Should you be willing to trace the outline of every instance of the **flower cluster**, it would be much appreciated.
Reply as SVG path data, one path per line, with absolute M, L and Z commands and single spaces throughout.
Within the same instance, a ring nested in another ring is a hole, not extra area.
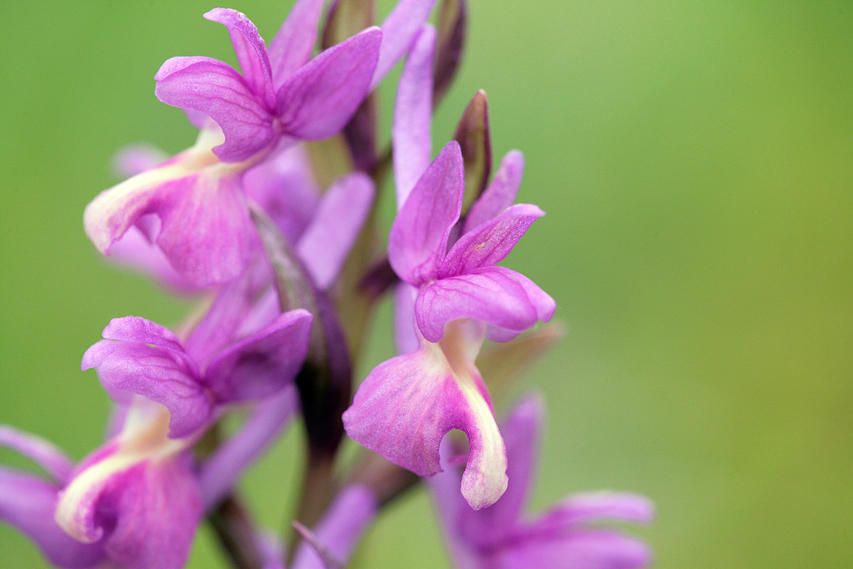
M 227 28 L 241 70 L 209 57 L 175 57 L 157 71 L 155 94 L 164 103 L 182 108 L 200 132 L 194 146 L 170 159 L 142 146 L 124 151 L 117 161 L 129 179 L 100 193 L 85 209 L 84 229 L 96 248 L 111 259 L 144 272 L 170 290 L 197 297 L 202 308 L 175 331 L 138 316 L 113 319 L 82 357 L 82 370 L 93 368 L 115 407 L 105 443 L 76 464 L 47 440 L 0 426 L 0 442 L 41 465 L 46 477 L 0 467 L 0 518 L 26 533 L 54 565 L 67 568 L 108 567 L 176 569 L 184 566 L 200 522 L 211 523 L 235 568 L 336 567 L 347 561 L 360 536 L 384 506 L 424 478 L 434 496 L 452 556 L 460 567 L 630 568 L 647 566 L 651 555 L 644 544 L 617 531 L 588 526 L 599 519 L 649 522 L 653 508 L 642 496 L 605 493 L 572 496 L 531 523 L 521 513 L 531 480 L 544 405 L 535 397 L 524 398 L 499 426 L 481 359 L 511 353 L 527 362 L 552 341 L 555 301 L 529 278 L 500 264 L 544 211 L 532 204 L 516 204 L 524 163 L 521 152 L 508 152 L 493 177 L 486 96 L 477 92 L 463 115 L 454 137 L 432 158 L 431 117 L 458 68 L 465 35 L 467 6 L 463 0 L 444 0 L 439 7 L 438 29 L 427 23 L 435 0 L 402 0 L 377 27 L 372 2 L 299 0 L 268 46 L 245 14 L 218 7 L 204 17 Z M 240 477 L 297 416 L 307 431 L 306 474 L 292 527 L 276 537 L 255 526 L 236 488 Z M 393 295 L 398 356 L 375 366 L 353 394 L 355 365 L 373 308 L 385 294 Z M 390 149 L 380 150 L 375 88 L 401 59 L 406 60 L 397 89 Z M 393 173 L 397 213 L 383 250 L 376 214 L 389 171 Z M 345 468 L 336 462 L 344 435 L 366 447 L 360 463 Z M 220 423 L 245 408 L 249 413 L 235 433 L 223 438 Z M 488 340 L 492 356 L 479 355 Z

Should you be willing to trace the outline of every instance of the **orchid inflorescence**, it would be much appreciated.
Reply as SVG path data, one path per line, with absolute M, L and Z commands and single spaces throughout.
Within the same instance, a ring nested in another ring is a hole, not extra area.
M 241 70 L 207 57 L 174 57 L 157 71 L 155 94 L 162 102 L 182 108 L 200 132 L 194 146 L 170 159 L 144 146 L 122 151 L 118 161 L 129 179 L 99 194 L 85 209 L 84 229 L 96 248 L 111 259 L 140 269 L 169 290 L 198 297 L 204 308 L 175 331 L 136 315 L 113 319 L 83 356 L 82 369 L 94 369 L 115 406 L 106 442 L 77 464 L 49 441 L 0 425 L 0 443 L 38 463 L 45 476 L 0 467 L 0 518 L 31 538 L 50 562 L 66 568 L 111 567 L 174 569 L 184 566 L 201 521 L 211 523 L 232 566 L 240 568 L 315 568 L 344 566 L 365 530 L 387 505 L 423 479 L 433 496 L 453 560 L 462 568 L 635 568 L 650 563 L 650 551 L 641 541 L 593 524 L 603 520 L 648 522 L 652 505 L 641 496 L 608 492 L 573 495 L 531 521 L 522 512 L 531 485 L 544 407 L 538 395 L 524 396 L 498 425 L 488 386 L 499 380 L 483 376 L 477 367 L 501 369 L 507 381 L 560 335 L 550 324 L 557 303 L 528 277 L 499 265 L 543 211 L 533 204 L 515 204 L 525 160 L 519 151 L 508 152 L 492 178 L 487 96 L 478 91 L 463 114 L 454 138 L 432 158 L 431 116 L 457 71 L 465 37 L 467 7 L 464 0 L 443 0 L 437 10 L 437 29 L 427 23 L 435 0 L 401 0 L 380 26 L 375 26 L 372 1 L 336 0 L 325 10 L 323 0 L 299 0 L 269 46 L 245 14 L 216 7 L 204 17 L 227 27 Z M 306 432 L 305 478 L 293 521 L 277 537 L 255 525 L 235 486 L 243 473 L 300 416 Z M 387 294 L 394 299 L 397 356 L 374 367 L 353 394 L 354 371 L 374 307 Z M 406 60 L 397 89 L 390 148 L 379 149 L 375 88 L 402 58 Z M 383 251 L 375 211 L 391 171 L 398 210 Z M 368 450 L 352 464 L 337 460 L 345 434 Z M 249 408 L 243 423 L 226 438 L 220 424 Z

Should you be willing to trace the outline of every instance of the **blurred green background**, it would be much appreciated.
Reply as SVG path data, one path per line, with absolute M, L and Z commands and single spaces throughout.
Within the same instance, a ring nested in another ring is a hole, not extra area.
M 446 142 L 467 100 L 481 87 L 489 96 L 496 160 L 512 147 L 524 150 L 528 167 L 519 200 L 539 204 L 548 214 L 531 230 L 507 262 L 554 295 L 569 335 L 531 374 L 530 384 L 545 394 L 550 415 L 533 509 L 541 509 L 570 492 L 605 488 L 639 491 L 656 501 L 659 519 L 649 528 L 629 529 L 653 544 L 659 569 L 843 567 L 853 556 L 853 195 L 853 2 L 472 0 L 468 48 L 462 73 L 435 120 L 436 145 Z M 172 55 L 206 55 L 234 61 L 225 30 L 200 18 L 214 3 L 153 1 L 3 2 L 0 107 L 0 209 L 3 213 L 0 312 L 0 421 L 45 436 L 79 459 L 100 443 L 107 403 L 93 372 L 79 372 L 80 357 L 112 317 L 135 314 L 169 325 L 177 323 L 188 304 L 171 299 L 136 275 L 116 271 L 97 256 L 82 231 L 82 209 L 97 192 L 116 183 L 108 165 L 115 150 L 128 142 L 149 141 L 172 153 L 191 145 L 194 133 L 181 112 L 156 101 L 153 74 Z M 394 507 L 369 534 L 357 559 L 360 567 L 449 567 L 425 492 L 419 491 Z M 278 527 L 295 491 L 297 432 L 275 450 L 249 478 L 246 491 L 264 523 Z M 43 567 L 36 549 L 6 525 L 0 529 L 0 567 Z M 270 40 L 291 2 L 244 0 L 231 6 L 247 13 Z M 189 567 L 223 567 L 206 528 L 197 541 Z M 0 463 L 26 467 L 12 452 L 0 451 Z M 384 90 L 386 109 L 394 90 Z

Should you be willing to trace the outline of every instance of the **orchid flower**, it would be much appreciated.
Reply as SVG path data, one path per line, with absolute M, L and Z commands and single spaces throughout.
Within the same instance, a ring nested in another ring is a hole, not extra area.
M 367 175 L 357 172 L 341 176 L 325 192 L 321 192 L 310 166 L 306 150 L 300 143 L 285 149 L 245 173 L 242 185 L 246 195 L 274 221 L 278 229 L 292 244 L 318 289 L 326 290 L 333 284 L 369 213 L 375 194 L 373 183 Z M 197 286 L 174 268 L 160 248 L 150 242 L 139 228 L 134 225 L 113 247 L 109 258 L 115 262 L 142 271 L 170 290 L 185 293 L 196 293 L 207 288 Z M 132 147 L 118 154 L 115 161 L 123 165 L 120 174 L 135 175 L 154 165 L 150 160 L 152 149 Z M 263 252 L 259 246 L 248 263 L 250 268 L 263 256 Z M 154 215 L 141 218 L 143 223 Z
M 266 446 L 296 408 L 292 380 L 306 356 L 311 317 L 304 309 L 287 312 L 264 324 L 246 310 L 251 304 L 251 284 L 235 283 L 223 290 L 210 312 L 184 344 L 167 328 L 138 317 L 115 318 L 104 331 L 104 339 L 91 347 L 83 357 L 82 369 L 95 367 L 104 386 L 127 409 L 120 432 L 73 469 L 57 450 L 47 454 L 55 476 L 51 484 L 26 475 L 10 473 L 10 491 L 24 491 L 45 503 L 53 497 L 57 527 L 45 518 L 46 511 L 30 514 L 15 510 L 12 494 L 0 493 L 0 517 L 22 528 L 48 527 L 46 538 L 35 538 L 48 557 L 64 567 L 83 567 L 91 559 L 106 557 L 130 568 L 182 568 L 202 512 L 219 502 L 248 463 Z M 250 400 L 262 400 L 240 434 L 215 451 L 200 470 L 194 468 L 190 451 L 225 404 Z M 7 437 L 15 447 L 31 457 L 35 446 L 14 435 Z M 95 549 L 71 546 L 60 536 L 59 527 L 80 543 L 98 545 Z
M 376 367 L 363 382 L 343 420 L 350 438 L 424 477 L 440 472 L 439 445 L 449 430 L 460 429 L 468 436 L 470 451 L 461 485 L 462 494 L 473 508 L 480 509 L 495 503 L 507 487 L 505 450 L 488 391 L 474 361 L 486 335 L 486 324 L 493 326 L 495 339 L 506 340 L 541 320 L 549 321 L 555 309 L 555 301 L 530 280 L 513 270 L 497 266 L 536 219 L 544 214 L 537 206 L 524 204 L 512 206 L 520 175 L 507 182 L 507 172 L 518 161 L 513 157 L 478 202 L 456 243 L 450 241 L 460 217 L 464 190 L 464 168 L 460 147 L 454 140 L 447 144 L 434 161 L 429 164 L 432 64 L 435 32 L 426 25 L 414 44 L 401 79 L 395 119 L 395 176 L 400 209 L 391 230 L 388 247 L 390 264 L 404 284 L 398 289 L 397 324 L 403 354 Z
M 243 74 L 221 61 L 203 57 L 176 57 L 165 62 L 156 75 L 155 93 L 162 102 L 185 109 L 201 132 L 195 146 L 160 165 L 101 193 L 87 206 L 84 219 L 87 235 L 101 252 L 109 255 L 114 244 L 135 226 L 162 251 L 175 269 L 195 286 L 202 287 L 231 280 L 245 270 L 256 237 L 249 218 L 245 194 L 241 188 L 242 175 L 276 149 L 281 150 L 297 141 L 328 138 L 341 130 L 369 92 L 406 50 L 420 24 L 428 15 L 434 0 L 405 0 L 387 19 L 388 42 L 382 42 L 383 32 L 374 26 L 310 59 L 323 2 L 319 0 L 299 0 L 268 50 L 252 22 L 239 11 L 217 8 L 204 15 L 228 28 Z
M 199 435 L 177 439 L 169 437 L 169 411 L 162 406 L 137 395 L 126 407 L 123 425 L 118 433 L 76 466 L 64 453 L 45 440 L 0 425 L 0 446 L 10 447 L 38 463 L 48 473 L 49 479 L 0 467 L 0 518 L 21 530 L 38 545 L 45 557 L 57 566 L 72 569 L 107 566 L 140 569 L 177 569 L 184 566 L 202 513 L 218 503 L 231 488 L 238 477 L 269 444 L 296 411 L 295 389 L 288 389 L 257 406 L 243 428 L 221 446 L 198 468 L 194 465 L 190 450 Z
M 531 492 L 542 424 L 543 406 L 539 398 L 530 395 L 519 403 L 502 425 L 509 464 L 509 485 L 505 494 L 489 509 L 474 511 L 458 496 L 459 472 L 452 459 L 453 453 L 449 439 L 442 446 L 442 461 L 447 469 L 429 480 L 443 523 L 445 535 L 457 567 L 461 569 L 526 569 L 532 567 L 546 567 L 556 569 L 636 569 L 648 566 L 651 560 L 650 551 L 644 543 L 614 530 L 599 528 L 598 522 L 608 520 L 622 522 L 647 523 L 653 518 L 653 506 L 646 498 L 633 494 L 606 492 L 579 494 L 568 497 L 537 518 L 530 520 L 523 516 L 523 508 Z

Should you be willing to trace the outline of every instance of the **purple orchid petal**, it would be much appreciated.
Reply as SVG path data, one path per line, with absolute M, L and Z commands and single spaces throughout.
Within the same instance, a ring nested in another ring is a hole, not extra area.
M 503 159 L 500 166 L 491 183 L 479 198 L 473 205 L 465 221 L 464 233 L 499 215 L 506 209 L 513 205 L 522 180 L 524 165 L 524 158 L 522 153 L 518 151 L 510 151 Z
M 424 26 L 415 42 L 401 77 L 396 100 L 392 136 L 394 155 L 394 165 L 395 183 L 398 209 L 402 208 L 419 179 L 429 167 L 431 156 L 431 136 L 433 61 L 436 34 L 432 26 Z
M 84 213 L 84 224 L 87 235 L 101 253 L 109 255 L 113 244 L 125 234 L 141 217 L 147 214 L 155 205 L 160 189 L 163 184 L 186 175 L 183 168 L 178 165 L 181 159 L 189 156 L 191 151 L 187 151 L 158 168 L 144 172 L 100 193 L 87 206 Z
M 544 413 L 543 403 L 540 397 L 533 395 L 524 398 L 501 424 L 501 430 L 506 447 L 508 467 L 507 472 L 509 482 L 506 493 L 492 506 L 479 512 L 461 509 L 458 525 L 458 530 L 466 543 L 472 544 L 479 549 L 495 547 L 507 540 L 521 517 L 531 491 L 536 463 Z
M 239 431 L 224 442 L 201 465 L 197 478 L 204 505 L 206 511 L 217 505 L 232 489 L 241 475 L 264 451 L 289 424 L 298 410 L 298 402 L 295 388 L 287 388 L 281 393 L 259 403 Z
M 296 138 L 314 140 L 328 138 L 341 130 L 349 120 L 368 93 L 370 79 L 375 68 L 382 36 L 379 28 L 370 28 L 353 37 L 323 52 L 291 75 L 278 91 L 277 116 L 285 133 Z
M 84 544 L 77 541 L 64 532 L 54 520 L 54 514 L 59 488 L 35 476 L 0 468 L 0 519 L 17 528 L 36 544 L 47 559 L 57 566 L 69 569 L 84 569 L 98 565 L 102 562 L 105 556 L 102 548 L 95 544 Z
M 600 521 L 620 521 L 636 523 L 650 523 L 654 516 L 654 507 L 650 500 L 643 496 L 627 493 L 605 492 L 595 492 L 593 493 L 577 494 L 569 497 L 546 512 L 536 523 L 532 530 L 539 534 L 551 532 L 557 534 L 562 533 L 573 526 Z
M 431 281 L 436 277 L 440 264 L 446 253 L 449 235 L 460 214 L 464 188 L 464 176 L 459 144 L 452 140 L 443 149 L 421 177 L 400 211 L 391 229 L 388 248 L 390 264 L 403 281 L 416 286 Z
M 309 61 L 315 45 L 318 23 L 323 9 L 323 0 L 299 0 L 294 6 L 271 43 L 268 50 L 269 57 L 272 67 L 276 90 L 299 68 Z
M 384 21 L 381 27 L 383 34 L 383 40 L 375 73 L 371 83 L 371 91 L 383 79 L 398 60 L 402 58 L 412 45 L 421 27 L 428 18 L 436 0 L 401 0 Z
M 533 567 L 546 567 L 556 569 L 636 569 L 647 566 L 651 561 L 651 553 L 644 543 L 614 531 L 604 530 L 577 530 L 557 539 L 529 539 L 521 541 L 495 554 L 493 561 L 489 566 L 504 569 L 527 569 Z
M 184 358 L 184 347 L 176 335 L 170 330 L 156 323 L 140 317 L 130 316 L 112 319 L 102 333 L 102 337 L 106 340 L 111 340 L 141 344 L 149 344 L 169 350 Z
M 519 204 L 510 207 L 501 214 L 466 233 L 455 243 L 444 259 L 438 273 L 438 278 L 442 279 L 472 272 L 478 269 L 495 265 L 504 259 L 537 218 L 545 213 L 535 205 Z
M 321 290 L 327 290 L 338 275 L 370 212 L 375 193 L 372 180 L 364 173 L 353 173 L 335 182 L 324 195 L 313 220 L 299 240 L 296 250 L 312 277 L 316 286 Z
M 216 8 L 203 15 L 206 19 L 220 23 L 227 27 L 244 77 L 251 87 L 258 99 L 265 102 L 268 108 L 272 109 L 275 104 L 275 93 L 273 89 L 271 70 L 266 48 L 263 40 L 260 36 L 255 25 L 242 13 L 235 10 L 222 8 Z
M 546 293 L 535 283 L 527 277 L 512 270 L 501 267 L 492 267 L 501 271 L 515 279 L 518 284 L 523 288 L 527 297 L 536 310 L 537 319 L 544 322 L 550 321 L 553 316 L 556 309 L 556 303 L 554 299 Z M 500 323 L 494 323 L 498 326 L 502 326 Z M 492 340 L 492 335 L 488 337 Z
M 199 287 L 232 280 L 245 270 L 252 245 L 256 240 L 255 230 L 250 220 L 245 196 L 240 188 L 238 176 L 220 176 L 215 173 L 200 172 L 196 175 L 162 186 L 160 200 L 157 209 L 162 221 L 162 229 L 157 239 L 157 243 L 178 271 Z
M 0 425 L 0 447 L 6 447 L 14 450 L 38 464 L 49 474 L 55 483 L 62 485 L 67 481 L 74 467 L 73 462 L 63 451 L 48 441 L 40 437 L 20 431 L 7 425 Z
M 204 374 L 204 382 L 219 402 L 238 401 L 268 397 L 289 385 L 301 367 L 307 353 L 309 335 L 312 318 L 308 310 L 298 309 L 282 314 L 262 330 L 225 350 L 210 363 Z
M 416 301 L 415 312 L 420 331 L 429 342 L 436 342 L 443 336 L 445 324 L 458 319 L 471 318 L 512 330 L 523 331 L 535 324 L 542 312 L 537 304 L 538 297 L 531 298 L 522 281 L 522 275 L 504 267 L 490 267 L 467 274 L 435 281 L 421 290 Z
M 82 369 L 96 368 L 100 378 L 107 388 L 130 392 L 143 396 L 168 408 L 171 416 L 169 425 L 171 438 L 185 437 L 201 427 L 211 415 L 212 403 L 198 377 L 198 372 L 186 359 L 177 357 L 172 350 L 135 343 L 102 340 L 89 348 L 83 356 Z
M 456 377 L 463 371 L 452 368 L 437 345 L 425 344 L 416 352 L 396 357 L 374 368 L 361 385 L 350 408 L 342 416 L 349 436 L 364 446 L 379 453 L 392 462 L 423 476 L 429 476 L 441 472 L 439 450 L 441 440 L 450 430 L 459 429 L 467 435 L 470 447 L 466 470 L 462 478 L 462 495 L 475 510 L 495 503 L 507 486 L 505 448 L 491 410 L 480 389 L 476 369 L 467 369 L 464 377 Z
M 352 554 L 362 534 L 376 517 L 378 506 L 376 498 L 370 490 L 362 486 L 351 486 L 341 491 L 313 532 L 317 542 L 323 546 L 329 556 L 345 564 Z M 314 548 L 304 542 L 297 551 L 293 564 L 293 569 L 325 569 L 327 565 Z
M 183 454 L 165 460 L 125 458 L 121 453 L 116 453 L 80 472 L 62 494 L 56 509 L 57 522 L 75 538 L 84 542 L 100 542 L 110 558 L 127 567 L 135 569 L 178 569 L 184 566 L 202 513 L 199 491 L 191 468 L 189 455 Z
M 205 113 L 220 126 L 225 136 L 225 143 L 212 149 L 220 159 L 227 162 L 240 162 L 250 158 L 269 145 L 276 136 L 272 126 L 271 109 L 261 103 L 253 89 L 239 73 L 225 63 L 207 57 L 175 57 L 166 61 L 154 77 L 156 81 L 155 94 L 159 100 L 172 106 L 195 109 Z
M 216 162 L 216 157 L 206 148 L 212 144 L 210 133 L 202 132 L 197 146 L 179 155 L 162 166 L 143 173 L 102 192 L 85 208 L 84 221 L 87 235 L 102 253 L 109 254 L 112 245 L 134 225 L 153 216 L 160 219 L 158 235 L 150 235 L 167 256 L 175 269 L 197 288 L 230 280 L 240 274 L 245 268 L 255 234 L 249 218 L 245 195 L 239 187 L 239 172 L 206 167 Z

